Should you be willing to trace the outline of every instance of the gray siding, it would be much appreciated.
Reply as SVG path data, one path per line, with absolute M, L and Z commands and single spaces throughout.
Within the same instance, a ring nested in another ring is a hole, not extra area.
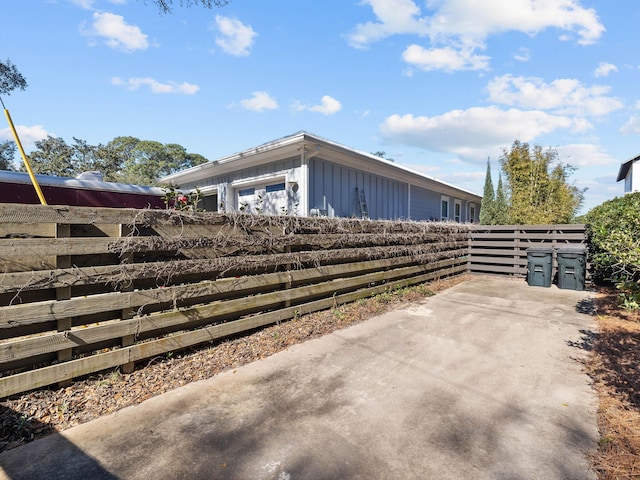
M 421 187 L 411 186 L 411 205 L 410 218 L 413 220 L 440 220 L 441 193 L 431 191 Z
M 395 219 L 408 218 L 408 184 L 392 180 L 337 164 L 322 159 L 314 158 L 310 161 L 309 170 L 309 209 L 327 210 L 327 216 L 348 217 L 357 216 L 359 212 L 357 205 L 356 188 L 365 192 L 369 215 L 370 219 Z

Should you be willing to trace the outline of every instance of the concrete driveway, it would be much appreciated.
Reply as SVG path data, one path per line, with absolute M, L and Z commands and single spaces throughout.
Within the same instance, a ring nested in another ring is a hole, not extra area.
M 266 359 L 168 393 L 105 417 L 0 454 L 0 472 L 12 479 L 263 479 L 286 480 L 351 479 L 594 479 L 585 454 L 597 447 L 596 399 L 577 359 L 585 353 L 571 344 L 580 340 L 580 330 L 595 328 L 589 312 L 589 293 L 529 286 L 523 280 L 477 277 L 430 298 L 324 337 L 303 343 Z

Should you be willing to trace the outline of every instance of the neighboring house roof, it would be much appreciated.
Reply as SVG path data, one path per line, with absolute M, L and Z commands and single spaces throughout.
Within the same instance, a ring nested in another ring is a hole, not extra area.
M 331 151 L 332 156 L 326 160 L 339 160 L 378 175 L 385 176 L 392 176 L 401 180 L 435 188 L 453 195 L 457 193 L 475 197 L 480 201 L 480 196 L 475 193 L 429 176 L 369 153 L 356 150 L 319 136 L 304 131 L 300 131 L 295 133 L 249 149 L 172 174 L 162 178 L 162 182 L 176 185 L 193 184 L 204 178 L 226 174 L 250 166 L 272 162 L 290 156 L 298 155 L 302 147 L 307 148 L 309 153 L 318 152 L 322 149 Z
M 618 175 L 617 180 L 618 181 L 624 180 L 626 178 L 630 168 L 633 163 L 639 160 L 640 160 L 640 155 L 639 155 L 632 158 L 621 164 Z

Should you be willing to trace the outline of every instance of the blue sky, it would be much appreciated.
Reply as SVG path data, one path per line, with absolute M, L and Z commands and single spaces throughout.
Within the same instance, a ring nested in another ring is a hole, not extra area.
M 584 211 L 623 193 L 623 184 L 615 182 L 620 163 L 640 153 L 640 32 L 640 3 L 634 1 L 586 0 L 312 0 L 232 0 L 225 8 L 174 7 L 172 14 L 162 14 L 149 0 L 4 0 L 2 7 L 0 58 L 11 60 L 29 81 L 28 89 L 3 97 L 28 153 L 36 140 L 52 135 L 71 143 L 75 137 L 96 145 L 123 135 L 181 145 L 212 160 L 303 130 L 366 152 L 383 151 L 400 164 L 481 194 L 489 156 L 496 183 L 501 151 L 517 140 L 557 149 L 561 161 L 578 167 L 572 179 L 580 188 L 587 188 Z M 0 124 L 0 139 L 11 139 L 9 129 Z

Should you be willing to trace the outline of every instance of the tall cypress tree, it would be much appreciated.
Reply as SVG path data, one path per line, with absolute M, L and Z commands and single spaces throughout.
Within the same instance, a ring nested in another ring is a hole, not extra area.
M 481 225 L 489 225 L 494 224 L 495 210 L 495 196 L 493 184 L 491 176 L 490 159 L 487 159 L 487 168 L 485 181 L 483 195 L 480 212 L 479 220 Z
M 509 218 L 509 208 L 506 196 L 504 191 L 502 179 L 502 175 L 500 173 L 496 194 L 494 205 L 494 213 L 493 224 L 498 225 L 506 225 L 510 223 Z

